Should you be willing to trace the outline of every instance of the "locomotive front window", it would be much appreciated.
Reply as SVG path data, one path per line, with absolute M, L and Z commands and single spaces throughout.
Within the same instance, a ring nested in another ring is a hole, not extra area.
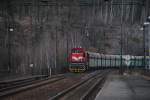
M 81 53 L 81 50 L 73 50 L 70 52 L 75 53 Z

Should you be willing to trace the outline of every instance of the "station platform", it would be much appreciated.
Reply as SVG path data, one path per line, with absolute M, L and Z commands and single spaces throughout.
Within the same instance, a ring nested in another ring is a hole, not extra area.
M 104 84 L 104 85 L 101 90 L 97 95 L 95 99 L 96 100 L 150 100 L 150 80 L 148 80 L 144 78 L 142 78 L 144 77 L 138 74 L 127 74 L 123 75 L 111 74 L 113 75 L 109 75 L 108 78 Z

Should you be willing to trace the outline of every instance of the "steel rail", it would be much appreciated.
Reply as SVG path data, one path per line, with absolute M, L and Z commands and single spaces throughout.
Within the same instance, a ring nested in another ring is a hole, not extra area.
M 87 100 L 89 95 L 91 94 L 98 85 L 102 83 L 105 78 L 105 77 L 106 76 L 102 77 L 97 81 L 96 82 L 96 83 L 91 86 L 88 91 L 84 93 L 82 97 L 81 96 L 80 100 Z
M 66 89 L 54 96 L 48 99 L 51 100 L 58 100 L 66 95 L 68 93 L 72 93 L 70 92 L 74 91 L 75 88 L 81 88 L 87 83 L 88 83 L 89 80 L 89 85 L 91 81 L 95 79 L 100 77 L 101 76 L 105 76 L 103 75 L 107 73 L 105 72 L 102 73 L 97 73 L 89 77 L 89 78 L 82 81 L 78 83 L 77 83 L 70 87 Z M 83 95 L 82 98 L 84 99 Z M 88 93 L 87 92 L 87 94 L 88 94 Z M 85 97 L 86 97 L 86 96 L 85 95 Z
M 21 83 L 13 86 L 10 85 L 10 87 L 3 88 L 0 92 L 0 97 L 6 96 L 17 93 L 23 91 L 38 87 L 49 83 L 53 83 L 64 79 L 66 77 L 62 75 L 57 75 L 59 76 L 50 77 L 45 79 L 37 80 L 32 81 L 28 83 L 29 82 L 25 83 Z M 2 91 L 3 90 L 5 91 Z

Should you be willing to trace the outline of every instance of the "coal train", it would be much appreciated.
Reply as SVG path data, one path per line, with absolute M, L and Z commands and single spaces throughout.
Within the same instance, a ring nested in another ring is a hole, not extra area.
M 69 71 L 74 72 L 83 72 L 87 70 L 96 69 L 114 68 L 119 68 L 122 64 L 122 66 L 131 68 L 132 67 L 141 67 L 142 69 L 143 65 L 143 56 L 136 56 L 122 55 L 122 57 L 119 55 L 106 55 L 98 53 L 87 51 L 83 48 L 72 48 L 68 58 L 69 64 Z

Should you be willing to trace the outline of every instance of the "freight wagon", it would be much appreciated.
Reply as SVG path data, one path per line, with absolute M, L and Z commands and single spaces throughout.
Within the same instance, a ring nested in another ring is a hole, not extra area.
M 82 48 L 72 48 L 71 53 L 69 55 L 69 70 L 72 72 L 83 72 L 87 70 L 98 69 L 114 68 L 118 68 L 122 65 L 124 67 L 142 67 L 143 65 L 143 57 L 141 56 L 136 56 L 122 55 L 122 59 L 120 55 L 106 55 L 98 53 L 86 51 Z

